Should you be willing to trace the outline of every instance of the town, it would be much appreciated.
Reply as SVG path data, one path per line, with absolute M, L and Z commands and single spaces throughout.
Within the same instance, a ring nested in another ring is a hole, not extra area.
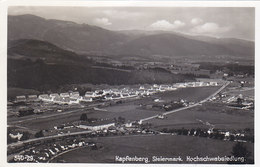
M 7 122 L 5 134 L 7 159 L 6 166 L 21 165 L 30 165 L 27 163 L 66 163 L 70 165 L 77 163 L 98 164 L 140 163 L 161 164 L 255 164 L 255 85 L 255 7 L 228 7 L 210 6 L 196 7 L 172 5 L 168 2 L 159 6 L 130 4 L 113 6 L 84 4 L 75 6 L 61 5 L 34 6 L 8 6 L 5 12 L 8 30 L 6 44 L 7 62 L 3 67 L 8 69 L 2 78 L 7 80 L 7 90 L 4 94 L 6 111 L 3 120 Z M 125 156 L 129 159 L 142 159 L 139 161 L 124 161 Z
M 238 142 L 254 142 L 253 133 L 252 129 L 248 128 L 244 130 L 235 130 L 219 129 L 212 124 L 198 119 L 196 121 L 204 126 L 203 128 L 183 128 L 178 129 L 166 128 L 156 128 L 149 120 L 153 119 L 162 120 L 167 120 L 169 115 L 180 110 L 199 107 L 205 103 L 218 103 L 225 104 L 229 107 L 235 107 L 248 110 L 252 110 L 254 106 L 253 98 L 247 96 L 243 97 L 241 94 L 233 95 L 229 92 L 223 92 L 221 90 L 233 82 L 216 79 L 199 79 L 195 82 L 175 83 L 171 85 L 167 84 L 138 85 L 118 88 L 103 89 L 88 91 L 82 96 L 76 91 L 72 91 L 64 93 L 59 93 L 32 95 L 27 96 L 23 95 L 17 96 L 13 102 L 9 102 L 9 114 L 10 122 L 8 134 L 9 142 L 8 153 L 10 162 L 48 162 L 52 161 L 58 156 L 62 154 L 82 147 L 97 150 L 103 148 L 103 144 L 94 142 L 91 138 L 110 136 L 147 135 L 176 135 L 193 136 Z M 127 117 L 118 116 L 118 117 L 104 116 L 97 118 L 93 117 L 87 112 L 80 114 L 78 120 L 54 125 L 36 132 L 34 136 L 29 132 L 24 130 L 15 124 L 20 123 L 22 124 L 28 120 L 38 119 L 58 116 L 61 114 L 70 114 L 71 110 L 78 112 L 88 110 L 98 113 L 109 113 L 107 108 L 119 105 L 141 101 L 147 98 L 152 98 L 152 102 L 140 103 L 138 108 L 146 111 L 148 117 L 132 120 Z M 205 99 L 200 101 L 183 99 L 171 101 L 161 98 L 168 93 L 185 90 L 185 89 L 206 88 L 218 88 L 217 92 Z M 246 90 L 250 88 L 241 87 L 240 81 L 236 81 L 234 84 L 240 86 L 237 88 Z M 149 114 L 148 110 L 154 110 L 158 113 L 154 115 Z M 39 146 L 43 143 L 48 143 L 44 146 Z M 233 88 L 231 92 L 237 90 Z M 15 118 L 21 118 L 19 121 Z M 36 115 L 35 119 L 33 115 Z

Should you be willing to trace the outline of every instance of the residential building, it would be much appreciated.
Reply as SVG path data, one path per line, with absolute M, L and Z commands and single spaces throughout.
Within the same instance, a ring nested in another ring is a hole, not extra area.
M 23 95 L 21 96 L 16 96 L 16 101 L 19 102 L 26 101 L 26 97 Z
M 60 96 L 63 97 L 70 97 L 69 93 L 60 93 Z

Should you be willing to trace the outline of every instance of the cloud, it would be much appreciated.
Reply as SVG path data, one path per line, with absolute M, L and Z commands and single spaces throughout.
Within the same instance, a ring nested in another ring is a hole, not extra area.
M 137 12 L 131 12 L 118 10 L 114 10 L 110 9 L 112 10 L 103 10 L 102 13 L 105 17 L 116 19 L 124 19 L 135 18 L 135 19 L 143 15 L 143 13 Z
M 185 26 L 185 23 L 180 21 L 181 20 L 177 20 L 172 23 L 168 22 L 170 21 L 164 20 L 159 20 L 155 22 L 150 25 L 149 28 L 155 30 L 172 30 L 180 28 Z
M 192 33 L 201 34 L 203 33 L 208 34 L 214 34 L 223 33 L 228 31 L 231 30 L 231 27 L 221 27 L 216 23 L 212 22 L 209 22 L 205 23 L 201 25 L 196 26 L 193 28 L 191 30 Z
M 203 20 L 199 18 L 194 18 L 191 20 L 191 24 L 196 25 L 203 23 Z
M 101 26 L 108 26 L 113 24 L 108 20 L 110 19 L 104 18 L 96 18 L 95 20 L 94 18 L 94 23 Z

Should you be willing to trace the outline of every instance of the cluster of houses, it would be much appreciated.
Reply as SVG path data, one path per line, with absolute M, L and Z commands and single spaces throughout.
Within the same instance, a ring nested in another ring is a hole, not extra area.
M 229 107 L 233 107 L 238 108 L 249 110 L 254 108 L 254 99 L 250 97 L 243 97 L 243 95 L 242 94 L 230 96 L 225 94 L 221 96 L 222 102 L 228 104 Z
M 18 156 L 14 156 L 13 162 L 36 162 L 38 163 L 41 162 L 46 162 L 50 160 L 60 154 L 68 150 L 74 149 L 80 147 L 87 146 L 91 147 L 95 147 L 97 145 L 94 143 L 90 143 L 83 141 L 85 140 L 79 140 L 75 139 L 65 143 L 65 142 L 58 144 L 52 144 L 51 146 L 45 147 L 39 150 L 32 148 L 24 153 L 25 154 Z M 23 155 L 28 155 L 26 156 L 32 158 L 23 158 Z
M 179 88 L 192 87 L 214 86 L 216 86 L 219 84 L 216 82 L 188 82 L 184 83 L 166 84 L 159 85 L 157 84 L 151 85 L 143 85 L 138 88 L 132 88 L 112 89 L 108 89 L 91 91 L 87 91 L 84 96 L 80 96 L 79 92 L 62 93 L 58 94 L 59 93 L 47 94 L 42 94 L 37 97 L 37 95 L 28 95 L 28 97 L 24 96 L 17 96 L 16 99 L 17 102 L 22 101 L 35 101 L 40 100 L 46 102 L 51 102 L 61 104 L 77 104 L 80 102 L 91 102 L 96 99 L 98 98 L 104 100 L 116 100 L 120 99 L 131 98 L 141 96 L 148 96 L 159 92 L 170 91 L 175 90 Z

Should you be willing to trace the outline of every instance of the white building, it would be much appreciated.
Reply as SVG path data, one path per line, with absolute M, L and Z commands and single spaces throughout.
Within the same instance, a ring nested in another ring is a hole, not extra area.
M 87 97 L 85 96 L 81 98 L 80 101 L 91 102 L 94 100 L 90 97 Z
M 70 94 L 70 98 L 73 99 L 79 99 L 80 97 L 80 96 L 79 92 L 71 92 Z
M 22 101 L 26 101 L 26 97 L 23 95 L 21 96 L 16 96 L 16 101 L 21 102 Z
M 41 94 L 41 96 L 40 94 L 38 98 L 43 101 L 49 102 L 53 101 L 54 98 L 53 97 L 49 97 L 49 95 L 47 94 Z
M 38 100 L 37 95 L 28 95 L 28 100 L 33 101 L 37 100 L 37 98 Z
M 91 98 L 95 97 L 96 97 L 96 96 L 95 92 L 89 91 L 88 90 L 85 94 L 85 97 L 93 97 Z
M 70 97 L 69 93 L 60 93 L 60 96 L 63 97 Z
M 78 104 L 79 103 L 79 99 L 73 99 L 71 98 L 69 102 L 69 104 Z
M 99 125 L 95 126 L 81 125 L 78 126 L 78 128 L 86 129 L 95 131 L 100 130 L 107 129 L 112 126 L 115 126 L 115 123 L 111 123 L 109 124 Z
M 54 93 L 49 95 L 51 97 L 59 97 L 59 94 L 58 93 Z

